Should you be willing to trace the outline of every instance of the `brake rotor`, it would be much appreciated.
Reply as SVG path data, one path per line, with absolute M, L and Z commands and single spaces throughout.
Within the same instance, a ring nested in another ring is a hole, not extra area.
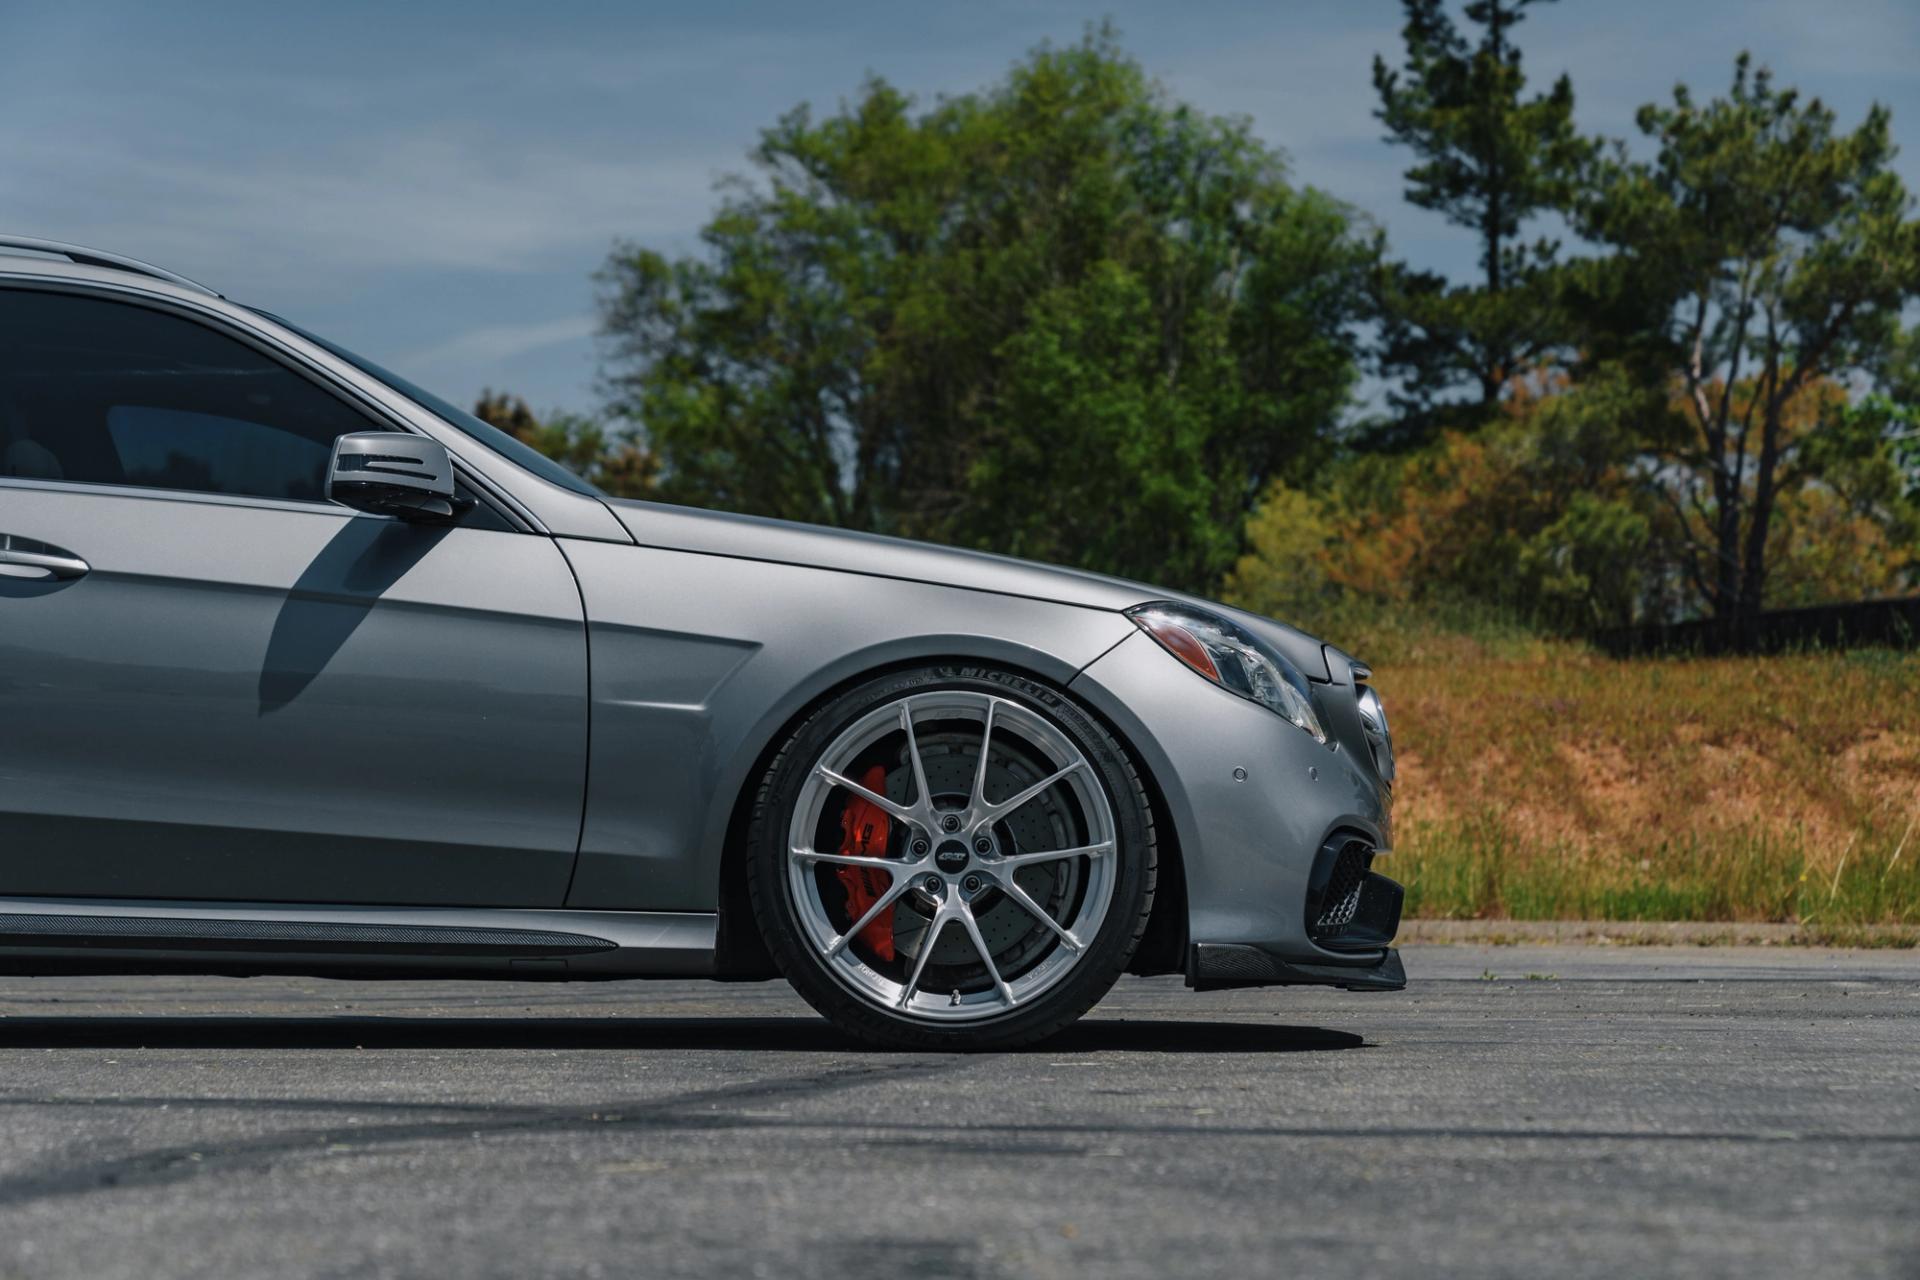
M 990 889 L 975 901 L 975 915 L 983 940 L 1003 975 L 1014 978 L 1058 940 L 1020 904 Z M 1051 791 L 1029 803 L 995 826 L 995 837 L 1002 854 L 1066 847 L 1076 838 L 1072 816 Z M 964 808 L 978 763 L 978 743 L 937 734 L 922 734 L 919 742 L 928 784 L 937 808 Z M 971 939 L 959 928 L 949 928 L 938 941 L 928 962 L 927 987 L 940 990 L 950 985 L 970 989 L 988 981 Z M 1079 888 L 1078 860 L 1068 859 L 1023 868 L 1015 873 L 1015 882 L 1040 906 L 1058 919 Z M 930 896 L 917 887 L 904 896 L 894 916 L 894 951 L 910 963 L 917 961 L 935 905 Z M 1017 756 L 1011 766 L 997 749 L 988 759 L 987 794 L 1007 795 L 1046 776 Z M 911 767 L 902 759 L 887 774 L 887 796 L 903 803 L 912 794 Z

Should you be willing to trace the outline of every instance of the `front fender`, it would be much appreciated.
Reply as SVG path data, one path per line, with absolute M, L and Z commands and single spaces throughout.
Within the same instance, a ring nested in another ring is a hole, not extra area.
M 841 685 L 874 671 L 921 661 L 962 660 L 1003 665 L 1064 685 L 1091 661 L 1136 630 L 1122 615 L 1105 610 L 829 569 L 639 546 L 561 540 L 585 601 L 590 651 L 590 754 L 581 845 L 567 906 L 586 908 L 709 911 L 716 909 L 722 855 L 733 810 L 767 747 L 802 712 Z

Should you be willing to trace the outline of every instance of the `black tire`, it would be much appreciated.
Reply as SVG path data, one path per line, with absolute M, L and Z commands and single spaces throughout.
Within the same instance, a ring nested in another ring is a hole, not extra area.
M 1124 748 L 1105 727 L 1062 690 L 991 666 L 933 665 L 879 676 L 837 695 L 813 712 L 781 747 L 755 792 L 747 855 L 750 898 L 759 929 L 776 963 L 799 994 L 840 1029 L 870 1045 L 892 1049 L 956 1051 L 1003 1049 L 1036 1043 L 1073 1023 L 1106 994 L 1124 971 L 1144 931 L 1152 907 L 1157 871 L 1156 835 L 1144 783 Z M 1070 738 L 1089 762 L 1113 812 L 1117 862 L 1113 897 L 1095 935 L 1070 970 L 1054 985 L 1005 1014 L 959 1024 L 939 1024 L 887 1009 L 843 983 L 807 939 L 799 923 L 786 868 L 788 827 L 803 786 L 820 756 L 846 727 L 873 709 L 908 695 L 942 689 L 962 689 L 1019 702 L 1047 719 Z

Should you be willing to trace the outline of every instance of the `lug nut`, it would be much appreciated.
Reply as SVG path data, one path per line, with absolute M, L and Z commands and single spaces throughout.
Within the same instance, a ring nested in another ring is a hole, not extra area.
M 976 838 L 973 846 L 976 853 L 984 855 L 990 853 L 993 847 L 991 839 L 983 835 Z
M 942 818 L 942 829 L 948 832 L 957 831 L 961 825 L 961 818 L 956 814 L 948 814 Z
M 923 837 L 919 837 L 911 840 L 910 849 L 914 857 L 924 857 L 929 853 L 931 848 L 930 841 Z
M 968 875 L 963 882 L 963 889 L 970 894 L 979 892 L 983 884 L 981 877 L 977 875 Z
M 938 876 L 928 875 L 922 880 L 922 888 L 930 895 L 939 896 L 942 888 L 942 882 Z

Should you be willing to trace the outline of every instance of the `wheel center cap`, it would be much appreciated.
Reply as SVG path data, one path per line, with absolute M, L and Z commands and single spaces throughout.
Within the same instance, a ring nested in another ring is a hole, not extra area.
M 966 846 L 958 841 L 943 842 L 935 851 L 934 860 L 936 866 L 940 871 L 950 874 L 956 874 L 964 870 L 969 864 L 970 856 Z

